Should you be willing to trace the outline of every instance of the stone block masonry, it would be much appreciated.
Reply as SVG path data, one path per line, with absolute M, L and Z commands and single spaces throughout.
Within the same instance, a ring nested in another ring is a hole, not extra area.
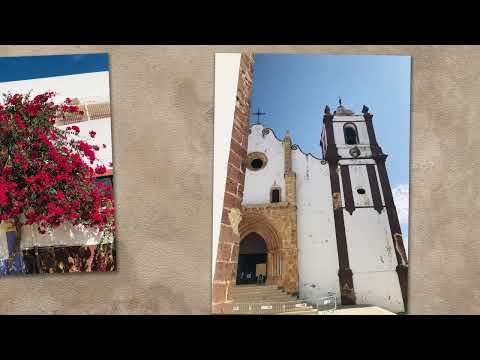
M 250 106 L 250 99 L 252 90 L 254 55 L 242 53 L 241 57 L 233 125 L 231 137 L 227 174 L 224 197 L 220 234 L 213 281 L 212 302 L 212 311 L 219 314 L 231 312 L 232 305 L 231 292 L 232 288 L 235 284 L 240 238 L 238 226 L 241 220 L 241 205 L 243 197 L 243 189 L 245 178 L 245 169 L 244 160 L 247 156 Z

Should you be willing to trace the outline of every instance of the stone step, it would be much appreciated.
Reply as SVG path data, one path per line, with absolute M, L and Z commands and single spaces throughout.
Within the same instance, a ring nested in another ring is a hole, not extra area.
M 232 290 L 231 293 L 236 294 L 246 294 L 265 293 L 287 293 L 283 291 L 276 289 L 265 289 L 263 290 L 251 290 L 247 291 L 247 290 L 238 291 Z
M 277 289 L 278 288 L 278 284 L 241 284 L 243 285 L 234 284 L 233 287 L 237 289 L 260 288 L 273 288 Z
M 257 286 L 255 287 L 234 287 L 232 288 L 232 292 L 242 293 L 243 292 L 247 292 L 266 291 L 282 291 L 277 287 L 271 287 Z
M 277 289 L 278 287 L 278 285 L 274 284 L 245 284 L 243 285 L 233 285 L 233 288 L 238 289 L 244 289 L 261 288 L 272 288 Z
M 246 291 L 238 292 L 232 291 L 231 294 L 238 295 L 248 295 L 263 294 L 267 294 L 271 295 L 276 294 L 283 294 L 291 296 L 291 295 L 283 291 L 279 290 L 266 290 L 262 291 L 259 290 L 255 291 Z
M 289 299 L 285 301 L 277 301 L 265 300 L 253 302 L 248 302 L 234 301 L 233 303 L 234 305 L 245 304 L 249 304 L 253 303 L 258 304 L 305 304 L 309 307 L 308 303 L 303 300 L 291 299 Z
M 285 312 L 281 311 L 279 312 L 278 308 L 268 309 L 258 310 L 260 309 L 252 309 L 249 313 L 249 311 L 245 309 L 241 309 L 241 311 L 234 311 L 233 314 L 239 314 L 266 315 L 279 315 L 277 314 L 286 315 L 291 315 L 300 314 L 298 315 L 316 314 L 319 312 L 310 306 L 302 306 L 304 307 L 292 308 L 287 308 Z
M 232 295 L 231 297 L 233 301 L 250 301 L 256 299 L 271 299 L 272 301 L 275 299 L 284 299 L 285 301 L 296 300 L 298 299 L 295 297 L 283 294 L 264 294 L 266 295 L 258 294 L 254 295 L 250 294 L 247 295 Z
M 248 293 L 244 294 L 231 294 L 232 299 L 243 298 L 271 297 L 281 297 L 293 299 L 296 299 L 296 297 L 285 293 L 253 293 L 249 294 Z
M 277 302 L 288 301 L 299 300 L 296 298 L 291 296 L 279 295 L 270 295 L 268 296 L 232 296 L 233 303 L 234 302 L 244 302 L 244 303 L 248 302 L 263 301 L 272 301 L 272 302 L 276 301 Z
M 252 294 L 284 294 L 289 295 L 289 294 L 281 290 L 272 290 L 267 289 L 263 290 L 258 290 L 244 291 L 246 290 L 240 291 L 231 291 L 231 294 L 239 295 Z
M 301 310 L 297 311 L 280 313 L 276 314 L 277 315 L 318 315 L 318 310 L 314 309 L 310 307 L 306 310 Z
M 233 306 L 239 310 L 233 311 L 234 314 L 264 314 L 272 315 L 280 313 L 297 314 L 310 314 L 313 310 L 316 314 L 316 310 L 311 306 L 302 300 L 285 292 L 276 285 L 238 285 L 232 288 L 231 296 L 233 300 Z M 252 307 L 248 310 L 250 304 Z
M 248 291 L 244 290 L 242 291 L 238 291 L 232 290 L 231 293 L 238 294 L 246 294 L 265 293 L 282 293 L 286 294 L 288 293 L 284 291 L 279 289 L 266 289 L 262 290 L 252 290 Z

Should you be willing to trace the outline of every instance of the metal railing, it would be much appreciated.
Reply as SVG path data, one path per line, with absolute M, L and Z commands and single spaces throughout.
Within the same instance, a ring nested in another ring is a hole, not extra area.
M 337 299 L 335 294 L 331 294 L 327 296 L 326 296 L 316 299 L 312 305 L 319 311 L 319 314 L 326 313 L 332 313 L 336 310 L 337 306 Z
M 335 292 L 327 292 L 327 294 L 319 288 L 317 287 L 307 286 L 309 287 L 304 287 L 304 295 L 303 297 L 305 301 L 317 309 L 321 313 L 330 313 L 334 312 L 337 308 L 337 297 Z

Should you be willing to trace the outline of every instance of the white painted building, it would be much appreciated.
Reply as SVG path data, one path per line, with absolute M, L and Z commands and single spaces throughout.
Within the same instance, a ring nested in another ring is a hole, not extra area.
M 66 98 L 75 99 L 85 113 L 66 124 L 59 123 L 57 126 L 64 129 L 68 126 L 77 125 L 80 129 L 80 137 L 93 145 L 97 145 L 99 149 L 96 154 L 99 161 L 91 166 L 104 165 L 107 169 L 104 180 L 110 182 L 113 176 L 110 98 L 109 71 L 98 72 L 16 81 L 0 83 L 0 93 L 19 93 L 24 94 L 31 92 L 32 97 L 52 90 L 58 94 L 52 99 L 56 103 L 62 103 Z M 74 227 L 69 224 L 64 224 L 52 232 L 42 235 L 37 231 L 35 226 L 23 226 L 21 248 L 26 249 L 36 247 L 66 246 L 97 245 L 100 241 L 107 242 L 113 242 L 111 238 L 105 239 L 100 232 L 94 229 L 87 229 L 80 226 Z M 8 224 L 3 224 L 0 228 L 0 261 L 9 257 L 6 242 L 6 235 Z M 96 132 L 95 138 L 91 138 L 89 134 L 91 130 Z
M 403 292 L 406 298 L 406 258 L 399 225 L 384 164 L 385 156 L 376 142 L 370 115 L 365 107 L 362 114 L 356 114 L 340 105 L 332 115 L 326 107 L 321 138 L 323 158 L 319 159 L 312 155 L 303 153 L 298 145 L 290 145 L 290 151 L 285 150 L 285 144 L 291 144 L 288 134 L 284 139 L 277 138 L 273 130 L 264 128 L 261 124 L 252 125 L 248 141 L 248 150 L 243 201 L 244 208 L 266 206 L 272 202 L 293 201 L 287 199 L 285 156 L 291 156 L 291 169 L 295 175 L 296 234 L 298 265 L 298 294 L 301 299 L 326 296 L 330 293 L 336 294 L 339 303 L 350 304 L 367 304 L 379 306 L 394 312 L 405 312 Z M 280 189 L 280 199 L 272 200 L 273 188 Z M 395 237 L 399 242 L 394 245 Z

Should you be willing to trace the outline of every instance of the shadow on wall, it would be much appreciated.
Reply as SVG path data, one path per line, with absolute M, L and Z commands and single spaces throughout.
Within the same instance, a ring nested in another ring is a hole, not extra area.
M 101 242 L 112 243 L 114 239 L 102 239 L 103 234 L 96 229 L 85 227 L 81 225 L 74 227 L 69 224 L 65 223 L 58 228 L 44 234 L 40 234 L 37 230 L 35 226 L 22 226 L 22 241 L 21 245 L 22 249 L 26 249 L 35 247 L 54 246 L 76 246 L 95 245 Z
M 95 272 L 110 272 L 116 270 L 116 251 L 113 243 L 93 245 L 59 246 L 42 246 L 27 248 L 23 248 L 20 254 L 9 260 L 13 253 L 16 237 L 16 233 L 13 231 L 3 232 L 0 241 L 2 243 L 7 243 L 7 252 L 3 254 L 0 263 L 0 275 L 51 273 Z

